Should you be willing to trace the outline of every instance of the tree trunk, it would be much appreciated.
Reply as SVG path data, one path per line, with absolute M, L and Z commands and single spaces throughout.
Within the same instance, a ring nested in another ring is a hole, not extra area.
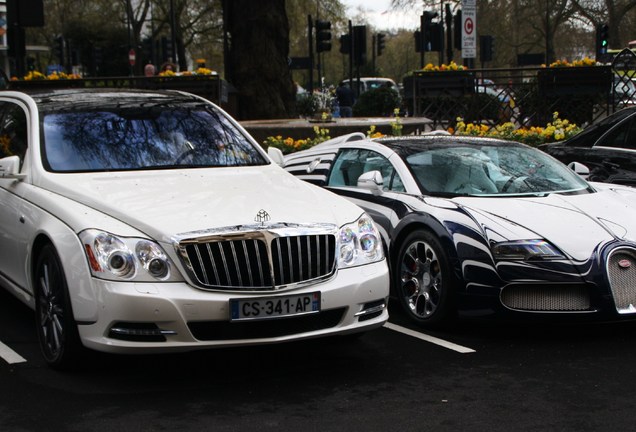
M 227 43 L 227 54 L 226 79 L 237 89 L 239 102 L 238 117 L 243 120 L 283 118 L 289 118 L 293 116 L 295 104 L 295 88 L 288 65 L 289 53 L 289 29 L 284 0 L 226 0 L 223 2 Z

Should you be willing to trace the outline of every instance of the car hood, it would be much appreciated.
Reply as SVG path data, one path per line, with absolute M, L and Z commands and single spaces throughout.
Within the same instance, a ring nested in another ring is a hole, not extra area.
M 42 186 L 49 190 L 106 214 L 137 229 L 158 240 L 167 241 L 174 235 L 197 231 L 242 225 L 256 225 L 259 212 L 266 212 L 271 223 L 296 223 L 300 224 L 331 223 L 339 226 L 345 223 L 354 221 L 363 212 L 360 208 L 330 192 L 297 179 L 278 167 L 273 165 L 252 167 L 174 170 L 139 172 L 60 174 L 51 175 Z M 108 227 L 97 226 L 93 228 L 108 229 Z
M 620 239 L 636 242 L 636 189 L 608 185 L 594 184 L 598 192 L 579 195 L 567 195 L 553 194 L 543 197 L 512 198 L 508 197 L 492 198 L 454 198 L 454 202 L 462 206 L 485 230 L 490 240 L 504 239 L 513 240 L 542 238 L 550 242 L 572 258 L 578 260 L 587 259 L 598 245 L 614 239 Z

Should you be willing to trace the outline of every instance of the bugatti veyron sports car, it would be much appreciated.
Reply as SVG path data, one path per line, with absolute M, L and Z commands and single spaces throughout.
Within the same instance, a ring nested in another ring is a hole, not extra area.
M 330 140 L 311 149 L 291 154 L 285 158 L 285 168 L 295 175 L 346 197 L 366 210 L 380 227 L 392 271 L 392 292 L 411 318 L 422 325 L 438 325 L 456 316 L 492 316 L 619 320 L 636 317 L 636 189 L 603 183 L 588 183 L 564 165 L 543 152 L 519 143 L 482 138 L 437 135 L 371 140 L 358 133 Z

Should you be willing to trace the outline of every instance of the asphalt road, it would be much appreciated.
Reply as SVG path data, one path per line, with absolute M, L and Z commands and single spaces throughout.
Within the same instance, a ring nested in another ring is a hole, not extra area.
M 33 313 L 6 293 L 0 292 L 0 353 L 13 352 L 25 361 L 0 360 L 0 431 L 304 431 L 632 431 L 636 422 L 636 324 L 628 323 L 617 325 L 533 326 L 496 323 L 464 322 L 449 331 L 423 334 L 404 322 L 399 312 L 392 310 L 391 327 L 376 330 L 355 341 L 329 339 L 279 345 L 156 356 L 122 356 L 94 355 L 81 370 L 70 374 L 50 370 L 40 358 L 33 326 Z

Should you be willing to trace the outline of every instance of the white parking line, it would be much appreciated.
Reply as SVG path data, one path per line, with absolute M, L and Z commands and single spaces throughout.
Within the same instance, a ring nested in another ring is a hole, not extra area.
M 10 364 L 26 362 L 26 360 L 6 345 L 0 342 L 0 357 Z
M 459 345 L 416 331 L 387 322 L 384 325 L 385 328 L 398 332 L 423 340 L 443 347 L 461 353 L 472 353 L 476 352 L 475 350 Z

